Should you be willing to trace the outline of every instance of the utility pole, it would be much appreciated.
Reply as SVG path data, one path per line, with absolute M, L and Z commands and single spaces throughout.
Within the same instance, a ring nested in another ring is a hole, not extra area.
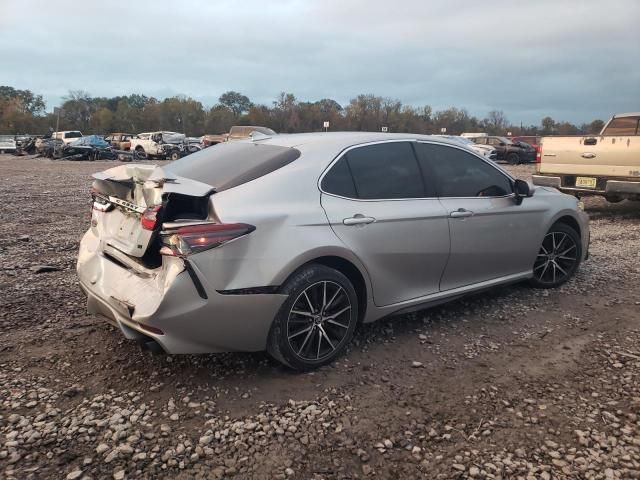
M 57 113 L 56 131 L 56 134 L 59 130 L 59 125 L 61 109 L 60 107 L 54 107 L 54 114 Z

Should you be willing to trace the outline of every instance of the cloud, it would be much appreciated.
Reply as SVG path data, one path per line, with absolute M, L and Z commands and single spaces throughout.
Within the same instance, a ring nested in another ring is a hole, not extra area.
M 611 0 L 604 5 L 600 0 L 478 1 L 451 0 L 446 2 L 357 0 L 289 1 L 129 1 L 91 2 L 22 0 L 8 2 L 0 19 L 0 83 L 43 93 L 51 109 L 70 89 L 84 89 L 97 96 L 111 96 L 136 92 L 159 97 L 183 93 L 211 105 L 224 90 L 240 90 L 255 102 L 270 103 L 281 90 L 291 92 L 304 101 L 330 97 L 344 104 L 361 92 L 393 97 L 414 105 L 431 104 L 434 108 L 463 107 L 482 117 L 491 109 L 503 109 L 512 122 L 537 123 L 546 115 L 577 122 L 608 117 L 612 112 L 640 110 L 640 28 L 640 3 L 636 0 Z

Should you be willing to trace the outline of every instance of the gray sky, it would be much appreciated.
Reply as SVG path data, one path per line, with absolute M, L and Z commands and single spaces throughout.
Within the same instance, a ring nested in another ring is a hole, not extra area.
M 50 110 L 69 90 L 84 89 L 96 97 L 140 93 L 161 98 L 184 93 L 212 106 L 223 91 L 238 90 L 255 102 L 270 104 L 280 91 L 293 92 L 300 101 L 332 98 L 344 105 L 357 94 L 368 93 L 400 99 L 403 103 L 419 106 L 428 104 L 437 109 L 456 105 L 482 118 L 491 109 L 503 110 L 511 122 L 538 123 L 543 116 L 580 123 L 610 116 L 613 112 L 640 111 L 640 0 L 447 0 L 338 0 L 144 1 L 0 0 L 0 83 L 43 94 Z

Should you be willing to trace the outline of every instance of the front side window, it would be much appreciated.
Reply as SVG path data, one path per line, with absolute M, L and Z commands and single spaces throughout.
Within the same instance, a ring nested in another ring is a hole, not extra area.
M 638 134 L 638 124 L 639 120 L 638 117 L 621 117 L 619 118 L 614 118 L 609 124 L 604 132 L 604 135 L 613 136 L 632 136 Z
M 325 192 L 354 198 L 374 200 L 413 198 L 422 198 L 426 196 L 422 176 L 410 142 L 390 142 L 355 148 L 346 153 L 332 168 L 323 179 L 322 187 Z
M 443 197 L 496 197 L 510 195 L 513 191 L 511 180 L 498 170 L 477 157 L 461 149 L 444 145 L 417 143 L 416 150 L 422 170 L 434 172 L 438 182 L 438 196 Z

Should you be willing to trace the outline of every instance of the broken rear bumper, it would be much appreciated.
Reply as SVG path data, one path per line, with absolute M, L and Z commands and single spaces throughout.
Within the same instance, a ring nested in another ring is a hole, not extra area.
M 207 298 L 202 298 L 182 260 L 175 257 L 165 257 L 163 266 L 152 271 L 132 269 L 112 258 L 102 250 L 98 239 L 89 230 L 82 239 L 77 265 L 77 271 L 81 287 L 86 294 L 89 313 L 102 315 L 121 330 L 126 338 L 147 342 L 151 338 L 165 351 L 172 354 L 207 353 L 230 351 L 260 351 L 265 349 L 270 325 L 287 295 L 271 294 L 225 295 L 213 289 L 194 264 L 192 273 L 198 276 Z

